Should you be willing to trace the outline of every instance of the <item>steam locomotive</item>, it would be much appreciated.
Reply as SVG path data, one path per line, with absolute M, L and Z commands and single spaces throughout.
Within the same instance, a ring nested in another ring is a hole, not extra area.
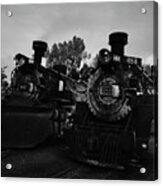
M 30 64 L 28 58 L 19 54 L 16 58 L 23 58 L 24 62 L 20 67 L 14 69 L 12 76 L 12 81 L 10 89 L 2 104 L 2 147 L 9 148 L 33 147 L 46 139 L 50 136 L 54 136 L 57 138 L 63 136 L 69 149 L 70 154 L 75 158 L 88 163 L 96 165 L 123 169 L 128 164 L 138 159 L 148 148 L 148 141 L 150 134 L 151 123 L 154 117 L 153 105 L 155 100 L 153 92 L 154 88 L 154 80 L 146 74 L 143 69 L 141 58 L 132 57 L 124 55 L 124 46 L 128 43 L 128 34 L 121 32 L 117 32 L 109 35 L 109 43 L 111 46 L 111 51 L 105 48 L 99 50 L 97 67 L 89 71 L 87 82 L 86 80 L 77 81 L 71 78 L 66 75 L 66 66 L 60 65 L 56 65 L 52 70 L 41 66 L 41 59 L 47 49 L 47 43 L 40 41 L 33 41 L 33 48 L 35 52 L 34 57 L 34 62 Z
M 54 69 L 52 70 L 46 68 L 41 65 L 42 60 L 47 50 L 47 44 L 42 41 L 33 41 L 34 59 L 31 63 L 30 60 L 27 56 L 20 54 L 15 55 L 16 66 L 11 75 L 11 86 L 6 94 L 5 98 L 2 102 L 2 148 L 30 148 L 36 146 L 50 137 L 57 138 L 62 136 L 62 128 L 64 128 L 69 114 L 73 108 L 74 104 L 71 92 L 66 90 L 65 81 L 66 67 L 62 65 L 55 65 Z
M 112 33 L 109 37 L 109 43 L 111 46 L 111 52 L 107 49 L 104 48 L 99 51 L 97 68 L 89 76 L 84 99 L 76 101 L 76 106 L 75 108 L 73 125 L 72 129 L 66 131 L 66 138 L 70 147 L 72 156 L 75 157 L 81 161 L 92 164 L 107 167 L 123 169 L 127 165 L 134 165 L 140 163 L 147 155 L 143 154 L 148 151 L 148 142 L 150 135 L 151 123 L 155 117 L 154 112 L 154 104 L 156 104 L 153 91 L 154 87 L 154 80 L 146 74 L 143 70 L 141 58 L 137 58 L 124 55 L 124 47 L 127 43 L 128 34 L 119 32 L 117 33 Z

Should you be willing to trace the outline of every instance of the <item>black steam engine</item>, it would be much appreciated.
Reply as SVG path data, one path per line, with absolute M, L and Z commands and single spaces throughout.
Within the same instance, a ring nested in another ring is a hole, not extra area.
M 15 57 L 16 63 L 16 68 L 13 70 L 11 80 L 11 85 L 7 93 L 5 98 L 2 102 L 2 148 L 22 148 L 33 147 L 40 143 L 44 141 L 48 138 L 52 136 L 53 138 L 62 136 L 63 130 L 65 126 L 68 115 L 72 111 L 74 103 L 72 99 L 72 95 L 70 91 L 66 90 L 65 81 L 66 67 L 62 65 L 56 65 L 53 70 L 47 69 L 41 65 L 42 58 L 47 50 L 47 43 L 40 41 L 33 41 L 34 59 L 31 63 L 29 58 L 21 54 L 17 54 Z
M 125 164 L 132 164 L 139 161 L 139 157 L 143 158 L 142 154 L 148 149 L 148 143 L 150 132 L 151 122 L 154 117 L 153 106 L 153 97 L 152 93 L 153 85 L 153 81 L 143 70 L 140 58 L 130 57 L 124 55 L 124 47 L 127 43 L 127 33 L 114 33 L 109 36 L 109 43 L 111 46 L 111 52 L 107 49 L 100 50 L 99 54 L 97 67 L 89 77 L 85 93 L 82 100 L 76 100 L 76 108 L 74 115 L 73 128 L 67 132 L 68 139 L 70 139 L 69 144 L 72 150 L 71 154 L 81 160 L 88 163 L 96 165 L 123 169 Z
M 104 49 L 99 51 L 97 67 L 91 70 L 86 81 L 76 81 L 66 75 L 66 66 L 56 65 L 53 70 L 45 68 L 41 65 L 41 60 L 47 48 L 47 43 L 35 41 L 33 44 L 34 53 L 34 63 L 29 63 L 29 59 L 25 56 L 17 55 L 16 58 L 23 58 L 23 65 L 15 69 L 12 75 L 12 81 L 10 89 L 2 104 L 2 147 L 8 148 L 19 147 L 31 147 L 36 145 L 51 136 L 59 137 L 63 136 L 73 157 L 85 162 L 96 165 L 122 168 L 133 161 L 137 161 L 139 156 L 148 148 L 148 141 L 150 133 L 151 122 L 154 117 L 153 110 L 153 103 L 154 99 L 153 90 L 153 81 L 143 70 L 141 59 L 124 55 L 124 47 L 127 43 L 127 33 L 114 33 L 109 36 L 109 43 L 111 46 L 111 51 Z

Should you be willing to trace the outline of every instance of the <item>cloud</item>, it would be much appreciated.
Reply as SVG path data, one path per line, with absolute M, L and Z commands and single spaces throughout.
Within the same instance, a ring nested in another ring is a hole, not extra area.
M 2 6 L 2 47 L 2 59 L 8 60 L 8 56 L 12 56 L 17 52 L 21 52 L 27 55 L 31 56 L 32 52 L 32 41 L 36 39 L 41 39 L 48 42 L 50 49 L 54 42 L 62 42 L 65 40 L 70 40 L 75 35 L 84 39 L 86 45 L 86 49 L 94 55 L 102 48 L 105 47 L 109 48 L 108 44 L 108 34 L 114 31 L 126 31 L 129 35 L 129 43 L 126 48 L 126 55 L 140 57 L 142 57 L 145 63 L 153 63 L 152 59 L 154 58 L 150 55 L 153 51 L 153 21 L 152 23 L 153 9 L 153 2 L 117 2 L 109 2 L 107 3 L 72 3 L 33 5 L 12 5 Z M 6 17 L 6 10 L 12 10 L 14 15 L 10 18 Z M 147 14 L 142 15 L 140 11 L 142 6 L 148 8 Z
M 146 57 L 145 56 L 144 63 L 145 64 L 153 65 L 154 63 L 153 59 L 154 61 L 154 56 L 152 54 L 150 55 Z

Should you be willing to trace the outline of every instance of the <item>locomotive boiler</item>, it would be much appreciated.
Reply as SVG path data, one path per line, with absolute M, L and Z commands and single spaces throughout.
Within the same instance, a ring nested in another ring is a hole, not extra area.
M 98 61 L 96 69 L 93 70 L 89 76 L 87 85 L 85 91 L 82 95 L 82 99 L 76 99 L 76 109 L 73 116 L 73 124 L 71 129 L 67 130 L 65 134 L 70 150 L 71 156 L 81 161 L 100 166 L 123 169 L 127 165 L 132 164 L 134 162 L 141 162 L 142 155 L 148 148 L 148 141 L 150 134 L 151 123 L 154 117 L 154 112 L 153 108 L 154 100 L 153 92 L 148 90 L 153 89 L 153 81 L 143 70 L 142 62 L 141 58 L 132 57 L 124 55 L 124 47 L 128 41 L 128 34 L 121 32 L 109 34 L 109 43 L 111 46 L 111 51 L 105 48 L 101 49 L 98 55 Z

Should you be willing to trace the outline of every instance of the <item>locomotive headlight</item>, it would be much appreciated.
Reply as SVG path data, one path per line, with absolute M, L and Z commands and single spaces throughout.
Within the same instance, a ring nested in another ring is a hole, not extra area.
M 101 49 L 99 53 L 99 59 L 101 64 L 107 64 L 112 60 L 112 56 L 108 49 Z
M 112 85 L 112 97 L 116 98 L 120 96 L 120 90 L 119 85 Z

